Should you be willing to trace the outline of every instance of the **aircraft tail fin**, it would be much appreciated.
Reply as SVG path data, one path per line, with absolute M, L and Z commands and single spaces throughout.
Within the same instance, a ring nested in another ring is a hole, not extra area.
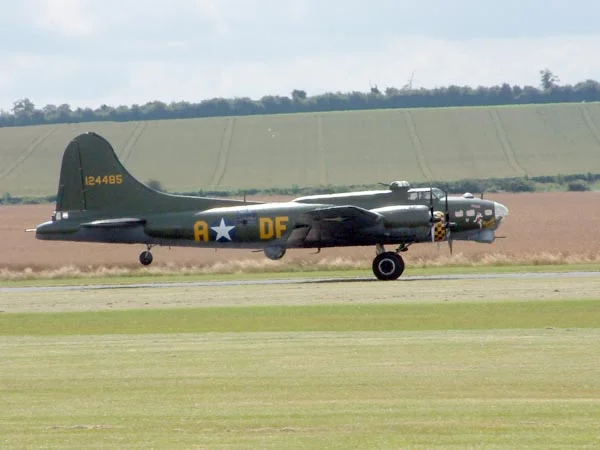
M 152 189 L 136 180 L 121 163 L 109 142 L 97 134 L 89 132 L 75 137 L 68 145 L 63 156 L 57 198 L 56 211 L 94 211 L 116 215 L 125 215 L 133 213 L 147 212 L 178 211 L 194 209 L 205 209 L 218 206 L 230 206 L 241 202 L 234 200 L 213 199 L 198 197 L 191 197 L 167 194 Z

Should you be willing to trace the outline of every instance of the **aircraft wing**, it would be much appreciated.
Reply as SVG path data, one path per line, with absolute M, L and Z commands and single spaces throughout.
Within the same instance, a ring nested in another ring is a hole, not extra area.
M 375 225 L 380 222 L 383 216 L 377 213 L 355 206 L 342 206 L 325 207 L 304 213 L 300 218 L 299 222 L 300 226 L 293 230 L 287 240 L 288 245 L 301 247 L 306 246 L 313 246 L 317 243 L 326 246 L 340 245 L 344 243 L 351 242 L 358 231 Z
M 337 223 L 346 225 L 351 222 L 354 227 L 361 228 L 375 225 L 378 221 L 382 219 L 382 215 L 357 206 L 348 205 L 346 206 L 337 206 L 318 209 L 304 214 L 304 219 L 308 221 L 310 225 L 315 225 L 315 222 L 322 222 L 329 223 L 333 225 Z
M 133 218 L 115 218 L 113 219 L 106 219 L 83 223 L 81 225 L 82 227 L 95 228 L 121 228 L 134 226 L 146 223 L 145 219 Z

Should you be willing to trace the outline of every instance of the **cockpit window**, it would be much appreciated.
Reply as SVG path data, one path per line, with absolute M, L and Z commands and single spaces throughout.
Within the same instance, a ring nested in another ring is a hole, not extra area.
M 441 189 L 437 188 L 432 188 L 432 192 L 434 197 L 438 199 L 442 199 L 446 197 L 446 194 Z
M 413 190 L 409 191 L 408 195 L 408 199 L 412 201 L 416 201 L 429 202 L 430 200 L 430 195 L 433 196 L 433 199 L 442 200 L 445 196 L 445 192 L 438 188 L 433 188 L 431 189 L 425 189 Z

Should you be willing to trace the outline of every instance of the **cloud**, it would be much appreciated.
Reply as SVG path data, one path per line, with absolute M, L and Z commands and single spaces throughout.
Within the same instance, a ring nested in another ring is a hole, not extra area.
M 98 25 L 94 20 L 94 16 L 90 13 L 92 9 L 90 2 L 82 0 L 38 0 L 37 7 L 31 10 L 35 23 L 43 29 L 68 37 L 79 37 L 90 36 L 96 33 L 98 29 Z
M 539 70 L 547 67 L 559 76 L 562 83 L 574 83 L 589 78 L 600 78 L 600 60 L 596 56 L 600 43 L 600 34 L 541 33 L 533 31 L 527 36 L 510 26 L 511 10 L 497 9 L 494 22 L 502 23 L 504 28 L 490 25 L 489 36 L 484 33 L 490 14 L 477 15 L 482 8 L 469 9 L 464 14 L 440 0 L 423 0 L 418 3 L 401 0 L 375 0 L 368 4 L 359 0 L 322 2 L 317 0 L 149 0 L 142 3 L 136 0 L 25 0 L 3 12 L 12 16 L 0 16 L 0 57 L 3 63 L 0 73 L 0 108 L 9 109 L 15 99 L 29 97 L 38 105 L 68 103 L 75 106 L 97 106 L 104 103 L 113 105 L 178 100 L 198 101 L 214 97 L 289 95 L 293 89 L 305 89 L 310 95 L 331 91 L 369 90 L 370 85 L 402 87 L 414 74 L 413 85 L 427 87 L 450 85 L 539 84 Z M 474 5 L 477 0 L 460 0 L 459 5 Z M 452 21 L 458 17 L 462 28 L 457 31 Z M 548 21 L 548 30 L 561 28 Z
M 226 34 L 230 28 L 227 20 L 224 16 L 222 10 L 219 6 L 218 1 L 212 0 L 195 0 L 194 7 L 197 17 L 204 21 L 211 22 L 220 35 Z
M 110 79 L 116 89 L 88 89 L 87 95 L 70 101 L 85 105 L 143 103 L 154 100 L 169 102 L 178 100 L 199 101 L 206 98 L 244 96 L 259 98 L 265 95 L 289 95 L 293 89 L 305 89 L 310 95 L 331 91 L 366 91 L 372 83 L 383 89 L 388 86 L 402 87 L 414 73 L 414 87 L 433 87 L 453 84 L 474 86 L 507 83 L 539 85 L 539 70 L 548 67 L 558 75 L 563 83 L 575 83 L 600 74 L 600 62 L 593 57 L 600 43 L 600 37 L 578 37 L 531 39 L 483 39 L 458 42 L 438 39 L 414 38 L 394 39 L 376 51 L 359 53 L 350 52 L 300 57 L 284 55 L 271 61 L 251 60 L 216 62 L 201 60 L 181 60 L 166 62 L 159 60 L 135 61 L 105 68 L 107 73 L 118 73 L 119 77 Z M 101 75 L 97 68 L 92 68 L 87 76 L 86 68 L 81 68 L 83 77 L 95 84 Z

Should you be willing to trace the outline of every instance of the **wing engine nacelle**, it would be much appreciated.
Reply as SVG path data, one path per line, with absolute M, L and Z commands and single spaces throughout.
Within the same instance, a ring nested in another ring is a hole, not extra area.
M 413 233 L 422 239 L 428 236 L 431 241 L 436 242 L 443 241 L 448 238 L 448 229 L 444 213 L 440 211 L 433 212 L 433 221 L 431 208 L 424 205 L 412 205 L 408 206 L 391 206 L 370 210 L 383 216 L 385 227 L 389 229 L 391 228 L 398 232 Z
M 390 206 L 370 210 L 383 216 L 386 228 L 390 228 L 429 227 L 431 224 L 431 215 L 430 208 L 424 205 L 401 205 L 397 206 Z

